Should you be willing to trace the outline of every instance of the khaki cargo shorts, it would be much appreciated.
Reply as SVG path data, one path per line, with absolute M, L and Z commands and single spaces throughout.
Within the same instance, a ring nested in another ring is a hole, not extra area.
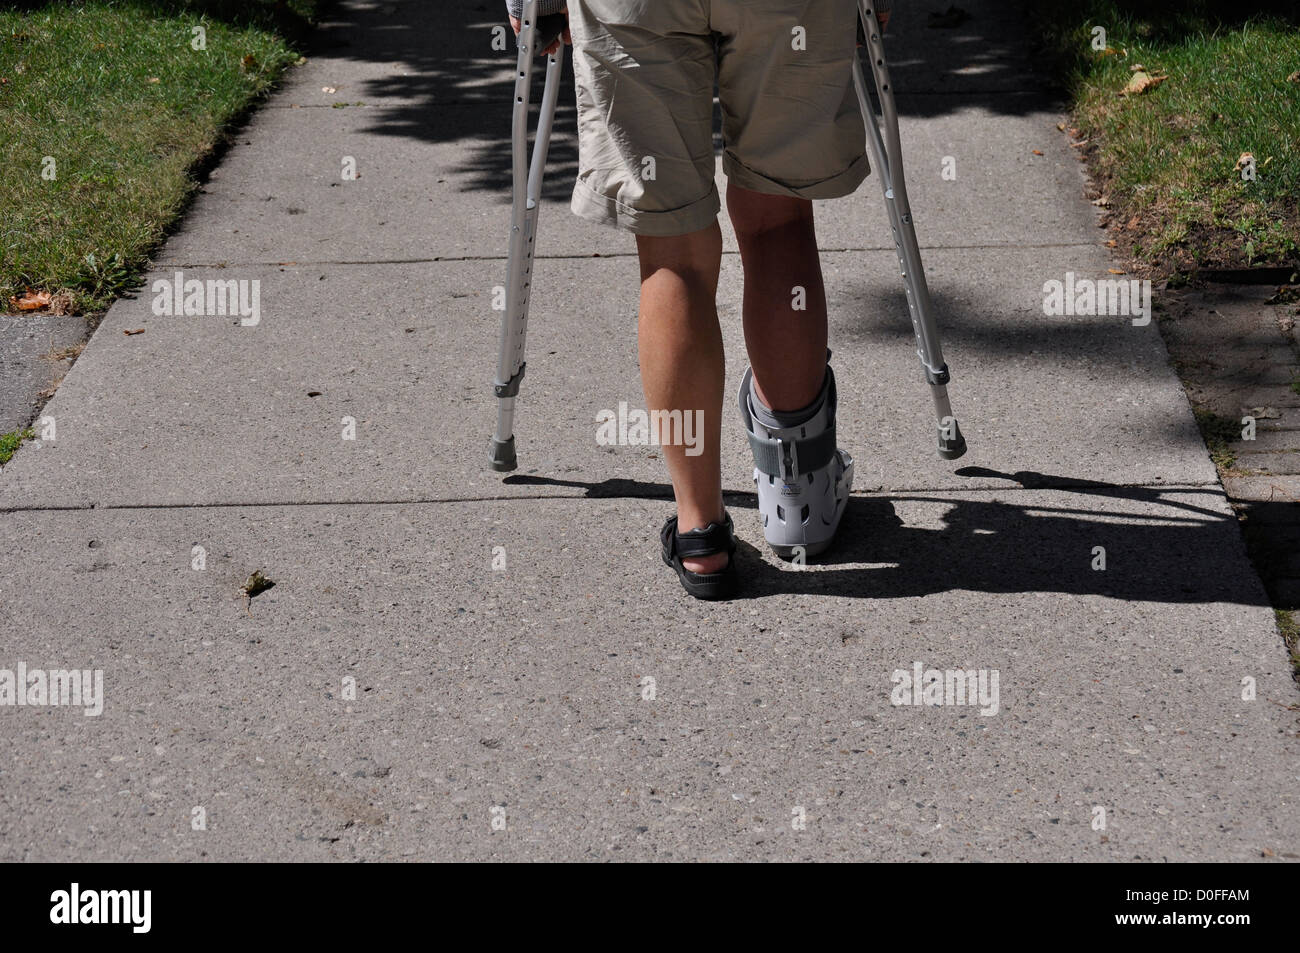
M 851 76 L 856 44 L 857 0 L 568 0 L 575 69 L 580 167 L 570 208 L 579 216 L 654 237 L 684 234 L 710 226 L 720 210 L 712 132 L 713 90 L 716 77 L 723 120 L 723 170 L 731 183 L 756 192 L 824 200 L 851 194 L 870 172 L 865 154 L 865 130 Z

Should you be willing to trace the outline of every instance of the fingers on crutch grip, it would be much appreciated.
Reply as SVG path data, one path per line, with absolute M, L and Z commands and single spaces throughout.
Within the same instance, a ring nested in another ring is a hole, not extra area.
M 538 19 L 536 27 L 537 43 L 535 48 L 540 51 L 544 51 L 557 39 L 561 36 L 568 23 L 566 15 L 562 13 L 544 15 Z

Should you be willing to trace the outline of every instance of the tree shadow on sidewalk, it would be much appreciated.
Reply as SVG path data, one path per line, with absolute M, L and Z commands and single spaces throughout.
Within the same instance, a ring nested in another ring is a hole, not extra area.
M 1187 604 L 1220 602 L 1267 607 L 1268 598 L 1244 557 L 1237 521 L 1212 505 L 1223 498 L 1218 487 L 1162 488 L 1124 486 L 1027 471 L 1008 474 L 970 466 L 957 472 L 970 477 L 1002 477 L 1018 485 L 1005 491 L 981 491 L 979 500 L 962 493 L 853 497 L 832 550 L 804 571 L 784 563 L 779 569 L 747 541 L 740 544 L 737 561 L 745 580 L 743 598 L 798 594 L 880 599 L 908 598 L 959 590 L 1006 594 L 1038 592 L 1104 596 L 1127 601 Z M 515 474 L 504 481 L 511 485 L 584 487 L 588 498 L 672 499 L 670 485 L 631 480 L 610 480 L 594 483 Z M 940 528 L 904 524 L 895 503 L 943 509 Z M 727 493 L 728 507 L 756 509 L 753 493 Z M 740 533 L 757 540 L 756 515 Z M 1097 546 L 1105 549 L 1105 569 L 1094 569 Z M 1050 498 L 1027 494 L 1023 490 L 1055 491 Z M 1081 497 L 1077 503 L 1062 498 L 1063 493 Z
M 367 133 L 462 145 L 467 155 L 455 171 L 467 176 L 470 189 L 502 191 L 509 187 L 512 77 L 518 49 L 513 34 L 494 47 L 494 30 L 507 22 L 502 0 L 446 0 L 435 5 L 407 0 L 391 0 L 365 9 L 336 5 L 315 34 L 311 55 L 335 60 L 391 65 L 384 75 L 363 79 L 349 91 L 371 108 Z M 929 7 L 901 4 L 886 35 L 902 115 L 936 116 L 966 108 L 973 102 L 998 114 L 1025 115 L 1052 101 L 1037 76 L 1021 2 L 964 0 L 971 17 L 957 25 L 932 26 Z M 565 202 L 577 171 L 576 120 L 571 49 L 566 46 L 562 83 L 543 197 Z M 534 70 L 533 104 L 541 98 L 542 60 Z M 720 114 L 715 104 L 715 151 L 721 148 Z

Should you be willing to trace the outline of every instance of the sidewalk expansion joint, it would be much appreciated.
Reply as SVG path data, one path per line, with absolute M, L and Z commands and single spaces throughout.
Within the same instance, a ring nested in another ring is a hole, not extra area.
M 896 90 L 896 99 L 944 97 L 960 97 L 972 99 L 1022 96 L 1040 98 L 1045 106 L 1061 104 L 1060 98 L 1041 89 L 1027 88 L 1010 89 L 960 90 Z M 437 107 L 500 107 L 508 112 L 513 102 L 509 96 L 502 98 L 495 90 L 491 98 L 433 100 Z M 362 108 L 380 111 L 411 109 L 411 102 L 394 102 L 390 104 L 364 101 L 351 108 Z M 266 109 L 334 109 L 334 103 L 295 103 L 282 104 L 267 104 Z M 566 81 L 560 88 L 560 93 L 573 94 L 573 84 Z M 915 118 L 922 120 L 930 117 L 910 117 L 905 114 L 899 117 L 905 121 Z M 313 89 L 304 89 L 304 95 L 320 95 Z M 506 86 L 509 80 L 509 68 L 503 71 Z M 285 95 L 292 95 L 293 90 L 286 90 Z
M 19 513 L 210 509 L 249 508 L 253 509 L 361 506 L 407 506 L 505 502 L 529 502 L 545 500 L 578 501 L 629 499 L 672 500 L 671 493 L 666 487 L 663 492 L 574 494 L 548 493 L 521 495 L 493 495 L 443 498 L 419 498 L 364 500 L 331 500 L 244 502 L 106 504 L 95 502 L 83 505 L 0 506 L 0 516 Z M 1016 485 L 973 487 L 902 487 L 869 491 L 853 491 L 852 497 L 863 500 L 899 498 L 916 493 L 954 495 L 1002 493 L 1031 493 L 1088 491 L 1097 496 L 1122 495 L 1123 490 L 1140 490 L 1161 493 L 1193 492 L 1210 488 L 1223 495 L 1222 486 L 1216 481 L 1163 484 L 1107 484 L 1100 486 L 1094 483 L 1064 481 L 1058 484 L 1032 487 Z M 724 490 L 724 497 L 753 497 L 750 491 Z
M 247 261 L 156 261 L 150 273 L 173 268 L 216 268 L 301 267 L 398 265 L 484 261 L 507 262 L 506 255 L 467 255 L 414 258 L 351 260 L 296 260 L 291 262 Z M 1035 250 L 1103 247 L 1097 242 L 1038 243 L 1030 245 L 1014 243 L 1003 243 L 955 245 L 920 245 L 920 251 L 957 251 L 1023 249 Z M 601 258 L 637 258 L 636 251 L 607 253 L 543 254 L 533 256 L 535 260 L 583 260 Z M 881 246 L 828 247 L 820 249 L 820 253 L 848 253 L 893 251 L 894 245 Z M 738 256 L 739 250 L 724 249 L 723 255 Z

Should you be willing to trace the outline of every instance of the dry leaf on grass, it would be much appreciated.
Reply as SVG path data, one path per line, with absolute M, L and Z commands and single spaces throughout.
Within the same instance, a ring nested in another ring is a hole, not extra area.
M 1248 152 L 1243 152 L 1237 161 L 1234 170 L 1239 172 L 1255 160 L 1252 153 Z
M 58 316 L 63 316 L 75 314 L 75 297 L 68 291 L 64 290 L 55 293 L 51 296 L 49 306 L 51 314 Z
M 1287 77 L 1287 82 L 1300 83 L 1300 70 L 1295 71 Z
M 1159 86 L 1169 78 L 1166 74 L 1153 75 L 1145 71 L 1139 71 L 1134 73 L 1130 81 L 1118 95 L 1139 95 L 1144 94 Z
M 22 312 L 39 310 L 48 306 L 51 300 L 51 294 L 46 291 L 33 291 L 30 287 L 22 297 L 11 297 L 9 303 L 14 310 Z

